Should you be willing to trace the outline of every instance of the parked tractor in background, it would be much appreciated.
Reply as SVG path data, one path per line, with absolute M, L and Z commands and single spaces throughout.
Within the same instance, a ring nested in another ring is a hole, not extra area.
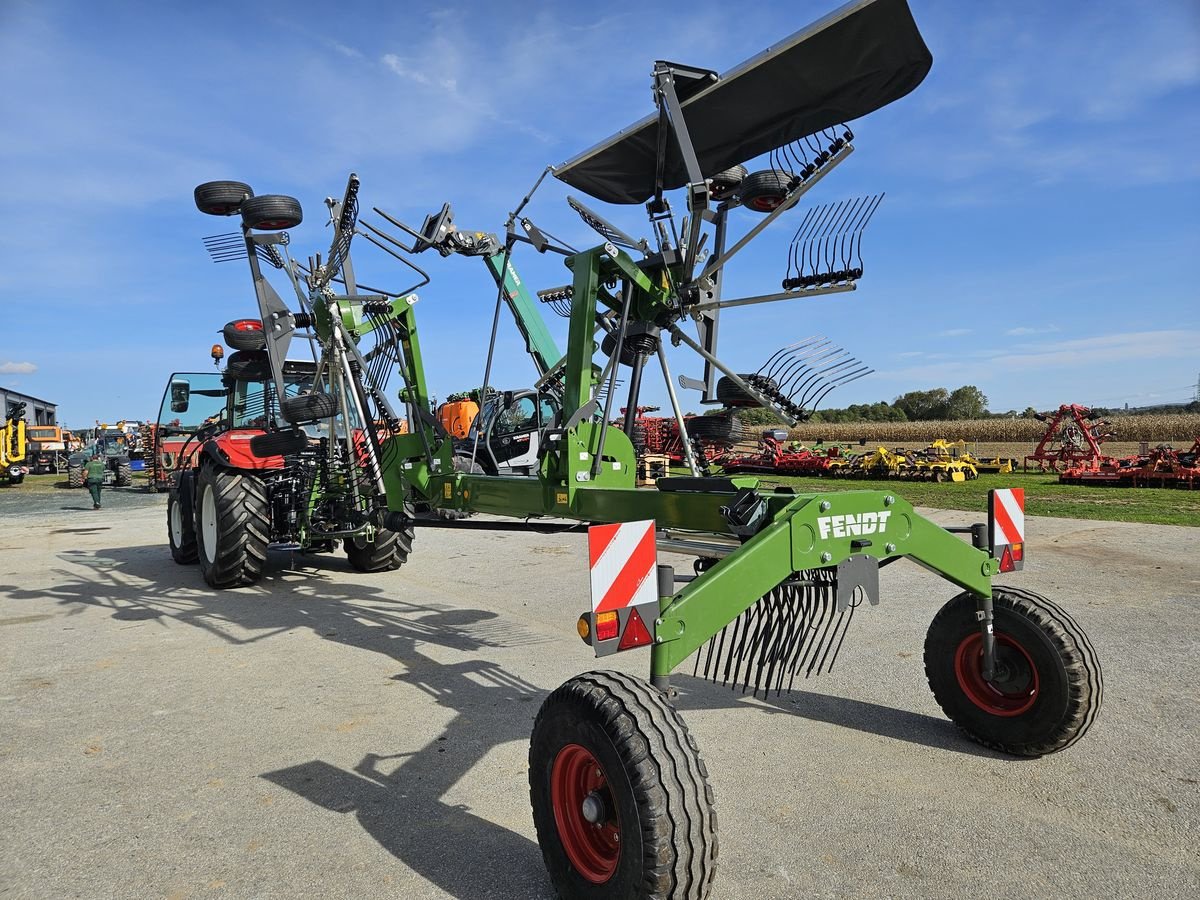
M 8 412 L 0 427 L 0 478 L 9 484 L 21 484 L 30 468 L 26 465 L 27 452 L 26 423 L 24 418 L 26 405 L 23 401 L 14 405 Z
M 132 486 L 133 480 L 131 462 L 122 439 L 101 433 L 92 444 L 87 445 L 81 450 L 69 455 L 67 461 L 68 486 L 72 488 L 81 488 L 85 486 L 83 467 L 92 456 L 97 455 L 102 458 L 105 464 L 104 482 L 106 486 L 125 487 Z
M 72 451 L 70 444 L 70 433 L 56 425 L 29 426 L 26 431 L 27 443 L 28 464 L 31 474 L 57 474 L 67 466 L 67 459 Z

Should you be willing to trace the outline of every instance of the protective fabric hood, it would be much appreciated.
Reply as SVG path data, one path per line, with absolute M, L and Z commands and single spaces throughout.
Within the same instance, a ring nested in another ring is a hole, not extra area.
M 680 103 L 702 172 L 707 177 L 808 135 L 863 116 L 908 94 L 922 82 L 933 61 L 905 0 L 854 0 L 739 66 Z M 654 195 L 659 118 L 655 113 L 559 166 L 554 174 L 562 181 L 604 202 L 626 204 L 643 203 Z M 663 189 L 674 189 L 687 184 L 687 173 L 673 138 L 668 139 Z

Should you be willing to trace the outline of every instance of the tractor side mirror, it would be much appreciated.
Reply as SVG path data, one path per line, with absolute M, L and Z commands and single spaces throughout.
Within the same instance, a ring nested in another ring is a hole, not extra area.
M 170 411 L 177 413 L 182 413 L 188 410 L 190 398 L 190 383 L 187 381 L 172 381 L 170 387 Z

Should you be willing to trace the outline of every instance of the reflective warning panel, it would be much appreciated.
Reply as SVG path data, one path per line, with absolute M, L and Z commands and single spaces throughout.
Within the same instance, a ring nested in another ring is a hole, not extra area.
M 989 543 L 991 555 L 1000 560 L 1000 572 L 1016 571 L 1023 568 L 1025 539 L 1024 490 L 1020 488 L 996 489 L 989 492 Z
M 653 624 L 658 615 L 657 576 L 657 553 L 654 520 L 591 526 L 588 531 L 591 594 L 590 641 L 599 656 L 653 643 Z

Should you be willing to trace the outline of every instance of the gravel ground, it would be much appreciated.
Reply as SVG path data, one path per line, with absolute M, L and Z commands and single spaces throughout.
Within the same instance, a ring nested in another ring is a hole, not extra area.
M 266 578 L 252 589 L 206 590 L 196 568 L 173 565 L 164 542 L 164 496 L 111 489 L 98 513 L 64 490 L 14 508 L 0 491 L 0 890 L 4 897 L 549 898 L 552 894 L 533 835 L 527 795 L 527 739 L 536 708 L 548 690 L 595 663 L 574 634 L 573 621 L 587 603 L 586 556 L 581 536 L 422 530 L 411 562 L 397 572 L 371 576 L 352 572 L 342 558 L 273 553 Z M 883 603 L 859 614 L 833 673 L 809 680 L 789 696 L 766 702 L 678 675 L 679 705 L 708 765 L 717 798 L 721 844 L 714 898 L 1047 896 L 1192 897 L 1200 895 L 1195 839 L 1200 822 L 1200 662 L 1200 529 L 1031 518 L 1029 567 L 1011 581 L 1062 602 L 1088 633 L 1105 668 L 1105 705 L 1095 726 L 1074 748 L 1036 761 L 1005 758 L 967 742 L 941 714 L 924 683 L 921 652 L 926 626 L 953 588 L 912 564 L 900 563 L 882 572 Z M 645 675 L 644 651 L 617 657 L 615 666 Z M 933 511 L 935 521 L 962 523 L 962 514 Z

